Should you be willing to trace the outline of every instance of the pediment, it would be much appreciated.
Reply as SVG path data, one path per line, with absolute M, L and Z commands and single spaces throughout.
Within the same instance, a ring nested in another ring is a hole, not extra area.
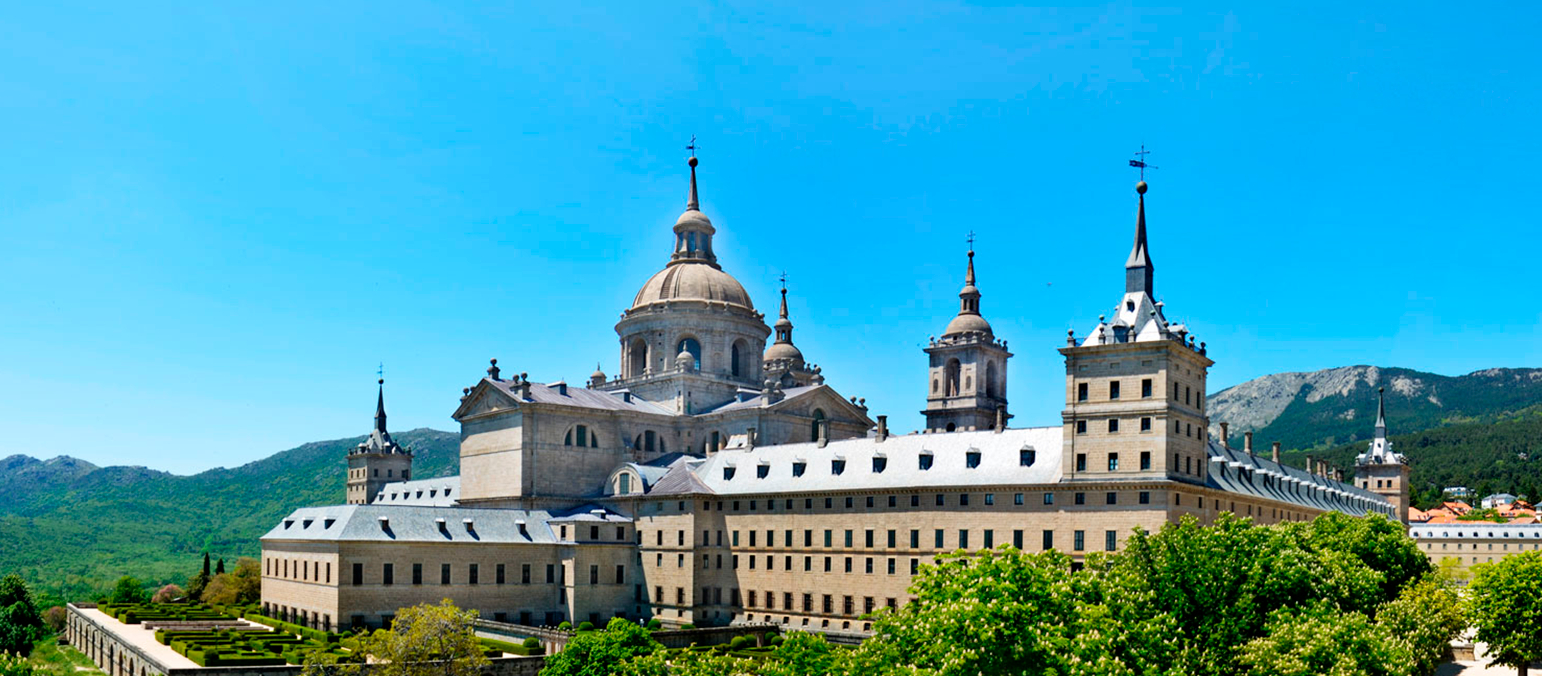
M 847 399 L 843 398 L 832 388 L 825 384 L 803 396 L 792 399 L 786 399 L 771 407 L 787 413 L 810 418 L 816 408 L 824 411 L 828 419 L 844 422 L 861 423 L 871 426 L 875 424 L 866 414 L 864 410 Z
M 484 379 L 481 383 L 468 394 L 451 417 L 458 422 L 467 419 L 519 409 L 520 403 L 506 392 Z

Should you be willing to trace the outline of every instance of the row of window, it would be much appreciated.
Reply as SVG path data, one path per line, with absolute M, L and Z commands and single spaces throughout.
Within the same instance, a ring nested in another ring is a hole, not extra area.
M 956 538 L 948 542 L 948 529 L 933 529 L 931 549 L 941 551 L 966 550 L 971 548 L 971 529 L 956 529 Z M 764 560 L 763 569 L 776 570 L 776 555 L 746 555 L 748 570 L 757 569 L 757 561 Z M 724 554 L 702 554 L 702 569 L 724 568 Z M 982 529 L 979 544 L 982 549 L 991 549 L 997 545 L 995 529 Z M 908 535 L 908 549 L 922 549 L 921 529 L 910 529 Z M 1041 530 L 1041 550 L 1054 549 L 1054 530 Z M 898 531 L 891 529 L 886 532 L 886 549 L 899 549 Z M 1077 530 L 1073 532 L 1072 551 L 1084 551 L 1084 531 Z M 1015 528 L 1012 532 L 1012 546 L 1020 550 L 1024 548 L 1024 530 Z M 802 563 L 803 572 L 815 572 L 814 556 L 804 555 Z M 874 530 L 865 530 L 864 543 L 867 548 L 877 548 Z M 783 555 L 783 570 L 794 571 L 795 556 Z M 844 532 L 844 547 L 850 549 L 855 548 L 852 529 Z M 834 548 L 833 531 L 824 530 L 824 548 Z M 824 556 L 823 561 L 823 572 L 833 572 L 834 557 Z M 865 573 L 874 573 L 875 557 L 866 557 L 864 567 Z M 844 572 L 854 572 L 854 557 L 844 557 Z M 729 566 L 737 570 L 740 566 L 740 554 L 730 554 Z M 813 530 L 804 530 L 805 547 L 813 547 Z M 896 558 L 887 558 L 887 574 L 896 574 Z M 664 567 L 664 552 L 655 552 L 655 567 Z M 684 568 L 685 553 L 676 553 L 675 568 Z M 919 559 L 911 558 L 910 563 L 910 574 L 915 575 Z M 1116 531 L 1110 530 L 1106 532 L 1111 552 Z M 767 547 L 773 547 L 774 531 L 767 530 Z M 755 531 L 749 531 L 749 546 L 755 547 Z M 785 541 L 790 542 L 794 531 L 784 531 Z M 734 546 L 738 545 L 739 531 L 733 531 Z
M 783 504 L 782 511 L 793 512 L 796 503 L 794 499 L 767 499 L 763 500 L 747 500 L 715 501 L 715 507 L 718 511 L 751 512 L 759 511 L 764 504 L 764 511 L 776 512 L 778 503 Z M 886 498 L 887 507 L 893 509 L 900 508 L 900 495 L 865 496 L 864 510 L 878 509 L 880 497 Z M 822 498 L 824 510 L 857 509 L 854 496 L 845 496 L 842 503 L 837 503 L 834 497 Z M 971 493 L 957 494 L 955 505 L 960 506 L 970 506 L 973 498 Z M 804 512 L 813 512 L 817 503 L 815 498 L 802 498 Z M 911 508 L 919 508 L 922 504 L 922 495 L 911 494 L 908 501 Z M 937 493 L 932 501 L 938 507 L 947 506 L 947 494 Z M 995 493 L 983 493 L 983 505 L 996 505 Z M 1013 493 L 1013 505 L 1025 505 L 1025 493 Z M 1043 505 L 1055 504 L 1052 492 L 1044 492 Z M 713 511 L 714 501 L 703 501 L 702 506 L 703 511 Z M 661 512 L 664 503 L 654 503 L 655 512 Z M 682 500 L 677 511 L 684 512 L 685 504 Z M 684 545 L 683 534 L 678 545 Z M 843 504 L 843 508 L 836 505 Z
M 318 582 L 330 584 L 332 580 L 332 562 L 320 562 L 301 559 L 284 559 L 269 557 L 265 561 L 265 567 L 264 574 L 269 577 Z
M 1516 551 L 1537 550 L 1542 546 L 1533 542 L 1528 549 L 1526 542 L 1518 543 Z M 1434 550 L 1434 543 L 1423 543 L 1423 548 L 1427 550 Z M 1509 543 L 1501 543 L 1501 551 L 1509 551 Z M 1479 550 L 1479 543 L 1472 543 L 1470 549 L 1475 551 Z M 1494 543 L 1491 542 L 1487 544 L 1487 551 L 1494 551 Z M 1440 543 L 1440 549 L 1444 550 L 1448 549 L 1449 543 Z M 1463 549 L 1463 543 L 1458 542 L 1455 549 L 1459 551 Z
M 1181 392 L 1184 404 L 1202 411 L 1204 406 L 1204 396 L 1194 397 L 1191 387 L 1174 382 L 1173 387 L 1173 401 L 1177 401 Z M 1118 380 L 1108 381 L 1107 400 L 1120 400 L 1122 392 L 1122 383 Z M 1086 402 L 1090 400 L 1090 388 L 1088 382 L 1082 382 L 1077 384 L 1077 401 Z M 1149 398 L 1153 396 L 1153 380 L 1149 378 L 1141 379 L 1141 398 Z
M 565 568 L 555 564 L 545 564 L 545 584 L 565 584 Z M 481 566 L 476 563 L 467 564 L 462 582 L 471 585 L 481 584 Z M 442 562 L 439 566 L 438 585 L 456 585 L 452 564 Z M 379 584 L 388 586 L 395 584 L 395 564 L 383 562 Z M 351 585 L 356 586 L 364 585 L 366 581 L 363 563 L 353 563 Z M 424 585 L 424 563 L 412 563 L 411 568 L 411 585 Z M 500 585 L 508 583 L 506 563 L 495 564 L 493 583 Z M 532 584 L 532 564 L 520 564 L 518 584 Z M 601 566 L 591 565 L 589 571 L 589 585 L 601 584 Z M 615 565 L 613 584 L 625 584 L 625 565 Z
M 601 527 L 597 525 L 591 525 L 588 529 L 588 540 L 593 541 L 597 541 L 601 539 Z M 626 526 L 615 526 L 615 541 L 626 541 Z M 564 541 L 568 540 L 569 528 L 567 525 L 559 525 L 559 540 Z M 581 531 L 579 526 L 574 526 L 574 535 L 577 536 Z

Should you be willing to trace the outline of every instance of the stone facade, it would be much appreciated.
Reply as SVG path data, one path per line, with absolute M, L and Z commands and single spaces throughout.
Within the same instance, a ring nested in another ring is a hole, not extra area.
M 875 428 L 863 400 L 840 396 L 794 344 L 784 288 L 773 345 L 764 345 L 770 330 L 742 287 L 718 266 L 712 247 L 713 226 L 699 210 L 693 161 L 689 206 L 674 226 L 674 247 L 666 268 L 648 281 L 616 327 L 622 351 L 618 377 L 597 370 L 585 387 L 533 382 L 526 373 L 505 377 L 495 361 L 464 395 L 452 417 L 461 424 L 461 476 L 434 491 L 431 480 L 382 485 L 368 504 L 300 509 L 264 536 L 264 606 L 283 617 L 314 626 L 387 625 L 397 607 L 448 597 L 489 619 L 521 625 L 654 617 L 673 627 L 764 623 L 854 637 L 868 630 L 866 611 L 905 603 L 912 575 L 941 553 L 1011 545 L 1030 552 L 1056 548 L 1079 562 L 1091 551 L 1121 551 L 1134 528 L 1153 531 L 1189 515 L 1207 524 L 1226 511 L 1264 523 L 1306 520 L 1326 511 L 1395 515 L 1406 502 L 1406 461 L 1398 485 L 1350 486 L 1321 470 L 1292 468 L 1221 439 L 1210 439 L 1204 401 L 1211 358 L 1184 325 L 1168 322 L 1154 289 L 1141 183 L 1135 245 L 1126 263 L 1125 292 L 1115 313 L 1059 349 L 1067 378 L 1060 426 L 1008 428 L 1006 373 L 1010 353 L 980 312 L 972 250 L 957 315 L 927 347 L 926 433 L 890 436 L 883 415 Z

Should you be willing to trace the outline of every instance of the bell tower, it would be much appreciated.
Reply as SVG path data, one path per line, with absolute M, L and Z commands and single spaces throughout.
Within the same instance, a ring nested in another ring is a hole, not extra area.
M 366 439 L 349 452 L 346 495 L 348 504 L 368 504 L 374 501 L 386 484 L 410 480 L 412 452 L 396 443 L 390 436 L 386 428 L 386 415 L 383 402 L 383 378 L 378 381 L 377 407 L 374 428 Z
M 922 412 L 926 417 L 926 427 L 928 432 L 950 432 L 1004 428 L 1008 419 L 1006 389 L 1007 361 L 1012 356 L 1005 341 L 996 340 L 990 325 L 980 314 L 980 293 L 975 284 L 974 252 L 971 233 L 965 284 L 960 293 L 960 312 L 948 325 L 940 338 L 931 340 L 924 350 L 929 356 L 929 385 L 926 409 Z

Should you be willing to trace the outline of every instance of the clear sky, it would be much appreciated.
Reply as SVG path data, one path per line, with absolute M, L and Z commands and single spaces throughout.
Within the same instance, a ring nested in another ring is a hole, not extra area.
M 1271 372 L 1371 363 L 1456 374 L 1493 366 L 1542 366 L 1539 80 L 1537 4 L 1374 3 L 1376 9 L 1272 3 L 1161 8 L 1122 3 L 1064 9 L 883 1 L 799 4 L 526 3 L 492 10 L 483 3 L 11 3 L 0 16 L 0 454 L 73 455 L 100 464 L 139 464 L 181 473 L 240 464 L 307 441 L 363 434 L 372 420 L 376 364 L 385 362 L 391 427 L 457 429 L 449 416 L 491 357 L 538 380 L 582 382 L 596 365 L 617 372 L 615 321 L 645 279 L 665 263 L 687 188 L 684 145 L 699 136 L 702 207 L 717 225 L 720 262 L 774 316 L 778 273 L 788 273 L 796 342 L 842 394 L 862 397 L 898 431 L 920 426 L 926 374 L 921 345 L 956 313 L 968 231 L 976 231 L 982 311 L 1015 353 L 1007 381 L 1016 425 L 1054 424 L 1062 404 L 1065 329 L 1086 333 L 1118 301 L 1136 213 L 1130 155 L 1144 143 L 1153 149 L 1148 214 L 1159 296 L 1210 347 L 1213 391 Z

